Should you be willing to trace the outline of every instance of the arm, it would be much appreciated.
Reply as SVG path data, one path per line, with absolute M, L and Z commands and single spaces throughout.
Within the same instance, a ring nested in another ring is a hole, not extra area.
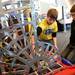
M 57 40 L 56 35 L 58 31 L 58 29 L 57 22 L 55 22 L 54 28 L 54 32 L 52 34 L 54 44 L 56 48 L 58 48 L 57 45 Z
M 37 27 L 37 36 L 39 36 L 41 34 L 42 30 L 42 28 L 41 27 Z
M 52 34 L 53 40 L 55 47 L 57 47 L 57 43 L 56 32 L 55 32 Z
M 57 48 L 57 38 L 55 37 L 53 37 L 54 46 Z

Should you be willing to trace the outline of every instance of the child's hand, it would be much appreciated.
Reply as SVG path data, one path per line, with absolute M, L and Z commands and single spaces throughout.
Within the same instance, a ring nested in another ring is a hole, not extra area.
M 58 49 L 57 45 L 56 44 L 55 46 L 54 46 L 57 51 Z

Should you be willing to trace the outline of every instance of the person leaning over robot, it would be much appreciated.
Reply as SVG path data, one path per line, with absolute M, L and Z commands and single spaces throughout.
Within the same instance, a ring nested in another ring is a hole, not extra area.
M 53 9 L 49 9 L 47 13 L 47 17 L 41 21 L 41 24 L 40 22 L 37 28 L 37 36 L 38 36 L 40 41 L 49 42 L 47 43 L 51 42 L 56 48 L 58 48 L 57 45 L 57 40 L 56 35 L 58 31 L 58 28 L 56 20 L 57 20 L 58 15 L 58 11 L 56 9 L 52 8 Z
M 66 49 L 62 51 L 62 57 L 63 57 L 69 60 L 70 62 L 71 60 L 71 63 L 75 64 L 75 4 L 71 7 L 70 12 L 70 16 L 71 14 L 73 21 L 72 19 L 71 26 L 71 30 L 70 41 L 66 48 L 64 48 Z

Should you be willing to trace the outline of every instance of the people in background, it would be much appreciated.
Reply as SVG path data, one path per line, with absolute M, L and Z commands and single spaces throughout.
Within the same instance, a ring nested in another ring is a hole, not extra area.
M 70 11 L 71 15 L 73 19 L 71 25 L 71 33 L 70 40 L 70 44 L 75 46 L 75 5 L 73 5 Z
M 70 10 L 70 13 L 73 19 L 71 25 L 71 30 L 70 41 L 68 45 L 64 51 L 63 49 L 62 56 L 68 60 L 73 64 L 75 64 L 75 6 L 74 4 Z
M 27 34 L 28 39 L 29 37 L 29 43 L 31 44 L 31 48 L 32 48 L 30 51 L 30 56 L 33 57 L 31 56 L 35 55 L 35 43 L 34 32 L 34 28 L 32 24 L 27 24 L 26 26 L 25 24 L 25 31 Z M 25 9 L 23 13 L 24 13 L 25 18 L 25 22 L 26 21 L 29 23 L 32 21 L 31 9 L 30 8 L 26 8 L 28 9 Z
M 51 40 L 57 49 L 57 40 L 56 36 L 58 29 L 58 28 L 56 20 L 58 16 L 58 11 L 56 9 L 52 8 L 53 9 L 49 9 L 47 13 L 47 17 L 44 19 L 43 19 L 41 23 L 40 22 L 37 28 L 37 34 L 39 38 L 41 41 L 50 42 L 51 42 Z

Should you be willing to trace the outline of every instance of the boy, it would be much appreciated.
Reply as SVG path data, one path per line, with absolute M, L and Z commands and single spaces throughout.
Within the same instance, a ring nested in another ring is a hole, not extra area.
M 56 9 L 49 9 L 47 13 L 47 18 L 43 19 L 41 23 L 39 25 L 37 29 L 37 34 L 39 38 L 41 41 L 49 42 L 53 41 L 52 42 L 55 46 L 57 49 L 57 41 L 56 34 L 58 30 L 56 19 L 57 19 L 58 13 Z
M 70 10 L 71 15 L 73 19 L 71 25 L 71 30 L 70 41 L 68 45 L 64 51 L 62 53 L 63 58 L 64 57 L 70 61 L 71 61 L 71 63 L 75 64 L 75 6 L 74 4 Z

